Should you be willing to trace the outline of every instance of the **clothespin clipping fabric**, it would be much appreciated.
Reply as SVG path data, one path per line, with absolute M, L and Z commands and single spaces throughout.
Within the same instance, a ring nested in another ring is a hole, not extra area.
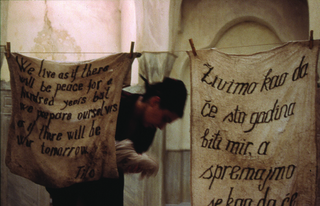
M 189 39 L 189 42 L 191 46 L 192 50 L 194 56 L 197 56 L 196 50 L 194 46 L 194 44 L 192 39 L 193 38 Z
M 311 30 L 310 33 L 309 47 L 311 50 L 313 47 L 313 30 Z
M 5 50 L 6 50 L 6 57 L 9 58 L 10 57 L 11 49 L 10 42 L 7 42 Z

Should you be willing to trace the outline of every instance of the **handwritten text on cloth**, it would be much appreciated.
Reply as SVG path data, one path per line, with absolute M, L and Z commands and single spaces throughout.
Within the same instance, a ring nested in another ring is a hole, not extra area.
M 294 205 L 314 205 L 315 199 L 316 177 L 316 139 L 315 116 L 316 68 L 319 45 L 317 40 L 313 49 L 309 49 L 308 42 L 293 42 L 267 52 L 250 55 L 228 55 L 215 50 L 197 50 L 197 57 L 188 51 L 191 61 L 191 149 L 191 165 L 192 204 L 196 206 L 219 205 L 267 206 Z
M 98 59 L 78 62 L 58 62 L 28 57 L 14 52 L 8 59 L 11 80 L 12 100 L 12 118 L 10 124 L 6 158 L 6 163 L 12 172 L 29 179 L 36 183 L 50 187 L 65 187 L 77 182 L 96 180 L 102 177 L 118 177 L 115 154 L 115 142 L 114 138 L 121 94 L 122 86 L 129 80 L 127 75 L 130 74 L 131 65 L 134 58 L 129 58 L 129 54 L 117 54 Z

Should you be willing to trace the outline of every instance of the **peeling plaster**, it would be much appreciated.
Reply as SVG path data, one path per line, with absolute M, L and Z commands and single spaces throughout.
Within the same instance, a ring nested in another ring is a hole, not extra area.
M 56 29 L 52 26 L 51 20 L 49 19 L 48 14 L 49 9 L 48 8 L 47 1 L 45 2 L 46 6 L 44 20 L 44 25 L 42 30 L 38 32 L 38 36 L 34 39 L 35 45 L 31 48 L 31 52 L 35 52 L 35 56 L 42 59 L 54 60 L 65 61 L 68 59 L 66 52 L 70 52 L 75 54 L 73 60 L 81 60 L 81 46 L 77 45 L 75 40 L 66 30 Z

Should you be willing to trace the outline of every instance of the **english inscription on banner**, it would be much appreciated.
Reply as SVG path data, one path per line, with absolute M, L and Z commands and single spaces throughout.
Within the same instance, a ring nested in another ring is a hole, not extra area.
M 134 58 L 128 58 L 129 54 L 117 54 L 98 59 L 79 62 L 58 62 L 28 57 L 14 52 L 7 60 L 10 70 L 12 97 L 12 117 L 9 132 L 6 159 L 6 163 L 11 172 L 29 179 L 36 183 L 50 187 L 65 187 L 77 182 L 96 180 L 102 177 L 118 177 L 115 154 L 115 142 L 114 138 L 119 107 L 122 87 L 130 73 L 131 65 Z
M 319 46 L 317 40 L 313 49 L 309 49 L 308 42 L 292 42 L 269 51 L 250 55 L 228 55 L 215 50 L 203 50 L 197 51 L 197 57 L 188 51 L 191 62 L 191 168 L 192 206 L 280 206 L 307 205 L 314 206 L 316 197 L 316 143 L 315 110 L 316 70 Z

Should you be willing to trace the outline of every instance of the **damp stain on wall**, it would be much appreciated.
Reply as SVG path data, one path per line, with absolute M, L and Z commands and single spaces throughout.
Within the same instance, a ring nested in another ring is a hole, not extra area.
M 35 44 L 31 49 L 31 52 L 34 52 L 34 56 L 42 59 L 53 60 L 66 61 L 72 59 L 73 61 L 77 61 L 81 59 L 81 46 L 77 45 L 75 39 L 67 32 L 69 31 L 54 28 L 48 16 L 48 6 L 46 3 L 46 8 L 44 18 L 44 25 L 41 31 L 39 31 L 37 36 L 34 40 Z

